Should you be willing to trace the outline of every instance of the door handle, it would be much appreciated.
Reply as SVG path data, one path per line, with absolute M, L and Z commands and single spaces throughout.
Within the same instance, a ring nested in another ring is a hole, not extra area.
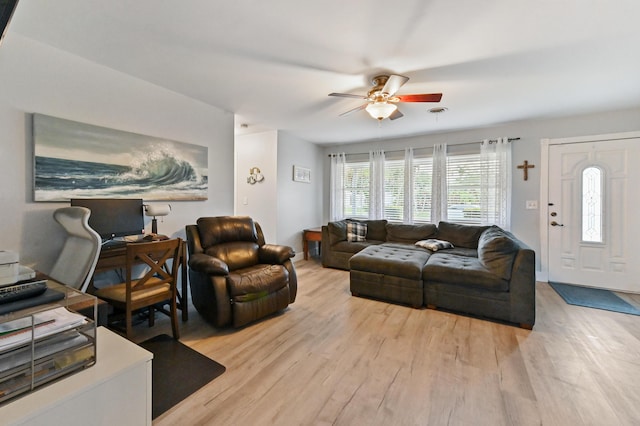
M 564 226 L 563 224 L 559 224 L 559 223 L 555 221 L 551 221 L 550 224 L 552 226 L 562 226 L 560 227 Z

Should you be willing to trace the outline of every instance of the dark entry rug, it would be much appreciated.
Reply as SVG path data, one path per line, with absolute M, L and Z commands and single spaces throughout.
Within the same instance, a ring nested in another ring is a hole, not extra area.
M 154 419 L 226 371 L 225 367 L 201 354 L 167 335 L 163 334 L 144 341 L 139 345 L 154 354 L 152 365 L 152 418 Z
M 623 313 L 636 315 L 640 315 L 640 309 L 630 304 L 609 290 L 591 288 L 552 282 L 548 282 L 551 286 L 568 304 L 598 309 L 606 310 Z

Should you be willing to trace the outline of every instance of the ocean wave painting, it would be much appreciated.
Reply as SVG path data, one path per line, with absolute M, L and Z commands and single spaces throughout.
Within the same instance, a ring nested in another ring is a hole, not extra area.
M 34 113 L 34 150 L 35 156 L 34 201 L 67 201 L 73 198 L 142 198 L 146 200 L 206 200 L 208 188 L 208 147 L 174 141 L 96 126 Z

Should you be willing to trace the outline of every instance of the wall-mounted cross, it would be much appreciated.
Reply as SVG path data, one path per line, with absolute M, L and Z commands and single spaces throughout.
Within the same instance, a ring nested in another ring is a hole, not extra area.
M 526 159 L 523 163 L 523 164 L 517 166 L 518 169 L 523 169 L 524 175 L 524 181 L 527 181 L 528 179 L 528 169 L 531 168 L 535 168 L 535 165 L 529 165 L 527 160 Z

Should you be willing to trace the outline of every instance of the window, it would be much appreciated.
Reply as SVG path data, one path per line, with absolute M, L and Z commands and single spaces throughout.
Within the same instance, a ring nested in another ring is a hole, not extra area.
M 385 204 L 384 209 L 384 218 L 390 221 L 403 222 L 404 196 L 404 160 L 386 160 L 384 168 L 384 188 L 385 192 L 384 197 Z
M 483 165 L 480 153 L 468 154 L 449 154 L 447 158 L 447 211 L 448 221 L 465 224 L 482 224 L 481 205 L 481 169 L 489 167 L 489 173 L 495 168 L 493 164 Z M 344 217 L 365 219 L 369 218 L 370 195 L 369 191 L 370 171 L 369 161 L 360 157 L 360 160 L 345 163 L 344 172 Z M 431 156 L 418 156 L 413 158 L 412 170 L 413 176 L 412 213 L 414 223 L 431 223 L 431 217 L 433 160 Z M 396 222 L 404 222 L 405 174 L 404 160 L 397 157 L 385 160 L 384 173 L 384 219 Z
M 582 240 L 586 242 L 603 242 L 602 229 L 602 172 L 600 168 L 596 167 L 589 167 L 584 169 L 582 176 Z
M 345 217 L 361 218 L 365 219 L 368 218 L 369 206 L 369 161 L 362 162 L 349 162 L 345 163 L 344 172 L 344 213 Z
M 480 187 L 481 177 L 481 160 L 479 154 L 466 154 L 464 155 L 449 155 L 447 159 L 447 189 L 448 193 L 447 206 L 447 220 L 451 222 L 470 224 L 481 224 L 481 207 L 480 203 L 481 191 Z
M 423 157 L 421 158 L 414 158 L 413 165 L 413 171 L 414 175 L 413 184 L 413 218 L 415 222 L 431 222 L 431 202 L 432 180 L 432 157 Z
M 412 169 L 413 177 L 413 201 L 412 205 L 414 222 L 430 222 L 431 210 L 431 203 L 432 161 L 431 157 L 419 157 L 413 159 L 413 165 Z M 402 222 L 407 219 L 403 217 L 404 199 L 405 195 L 404 191 L 405 179 L 405 164 L 404 160 L 386 160 L 385 165 L 385 219 L 391 221 Z

